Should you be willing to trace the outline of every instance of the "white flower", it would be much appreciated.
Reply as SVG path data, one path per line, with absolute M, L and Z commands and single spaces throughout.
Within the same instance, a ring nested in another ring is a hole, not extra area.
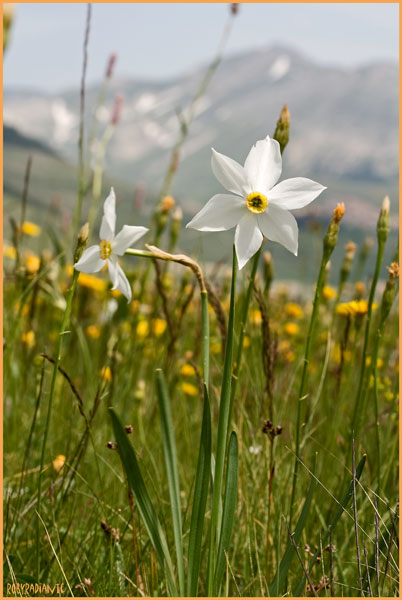
M 217 152 L 213 148 L 211 163 L 213 173 L 219 181 L 231 194 L 218 194 L 212 197 L 186 226 L 201 231 L 222 231 L 236 227 L 235 236 L 235 245 L 239 268 L 243 268 L 246 263 L 259 249 L 263 240 L 263 236 L 284 246 L 297 256 L 298 242 L 298 227 L 295 219 L 289 210 L 301 208 L 310 203 L 326 188 L 312 180 L 300 177 L 284 180 L 277 184 L 282 170 L 282 160 L 279 143 L 268 136 L 263 140 L 257 141 L 247 156 L 244 167 L 232 159 Z
M 77 270 L 86 273 L 94 273 L 99 271 L 107 264 L 111 280 L 113 284 L 113 289 L 117 289 L 126 296 L 129 303 L 132 297 L 132 290 L 125 274 L 118 262 L 118 256 L 124 255 L 125 251 L 148 231 L 146 227 L 124 225 L 121 231 L 115 237 L 116 213 L 115 207 L 116 197 L 112 187 L 111 191 L 104 203 L 104 213 L 101 224 L 100 231 L 100 244 L 91 246 L 85 250 L 80 259 L 73 267 Z

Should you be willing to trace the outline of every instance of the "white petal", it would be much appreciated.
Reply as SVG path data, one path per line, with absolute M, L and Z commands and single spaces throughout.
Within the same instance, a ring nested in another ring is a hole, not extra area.
M 117 289 L 126 297 L 128 302 L 130 302 L 132 298 L 132 292 L 130 284 L 121 266 L 117 263 L 117 268 L 118 278 Z
M 112 282 L 113 288 L 111 289 L 116 289 L 118 285 L 118 274 L 117 265 L 118 267 L 117 259 L 116 257 L 112 255 L 107 261 L 108 265 L 109 275 Z
M 192 228 L 201 231 L 221 231 L 230 229 L 236 226 L 240 220 L 248 210 L 245 200 L 237 196 L 222 194 L 217 194 L 210 199 L 207 203 L 194 217 L 185 227 Z
M 112 249 L 113 253 L 119 255 L 123 255 L 126 250 L 139 239 L 149 230 L 147 228 L 140 226 L 132 226 L 124 225 L 122 229 L 116 236 L 112 242 Z
M 257 141 L 250 151 L 245 162 L 244 168 L 246 172 L 248 180 L 252 187 L 252 191 L 257 191 L 266 194 L 273 187 L 280 177 L 282 169 L 282 161 L 279 143 L 268 136 L 263 140 Z
M 115 193 L 113 187 L 112 187 L 109 195 L 106 199 L 104 203 L 104 215 L 102 219 L 100 231 L 100 238 L 108 241 L 112 240 L 114 236 L 116 220 L 116 213 L 115 206 L 116 200 Z
M 265 212 L 258 215 L 258 223 L 261 230 L 265 237 L 272 241 L 278 242 L 291 252 L 296 255 L 298 250 L 298 228 L 296 220 L 292 214 L 287 210 L 283 209 L 276 205 L 270 204 Z
M 239 269 L 242 269 L 250 258 L 257 252 L 261 245 L 263 240 L 262 234 L 258 226 L 257 216 L 253 214 L 249 212 L 243 216 L 236 229 L 235 236 L 235 246 Z
M 244 167 L 231 158 L 217 152 L 212 148 L 211 166 L 214 174 L 218 180 L 227 190 L 239 195 L 245 196 L 252 191 L 248 183 Z
M 307 178 L 298 177 L 285 180 L 282 181 L 273 187 L 269 193 L 269 201 L 281 207 L 289 210 L 301 208 L 307 205 L 315 199 L 326 188 L 320 184 Z
M 100 258 L 100 249 L 99 245 L 93 245 L 85 250 L 82 255 L 78 262 L 74 264 L 74 268 L 79 271 L 86 273 L 92 273 L 100 271 L 105 264 L 105 260 Z

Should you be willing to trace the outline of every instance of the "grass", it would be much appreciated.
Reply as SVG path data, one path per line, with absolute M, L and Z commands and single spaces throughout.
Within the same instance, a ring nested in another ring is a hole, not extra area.
M 39 549 L 36 542 L 38 473 L 49 394 L 52 366 L 40 353 L 55 358 L 62 311 L 61 301 L 70 277 L 60 268 L 51 274 L 44 270 L 14 278 L 11 261 L 6 263 L 5 300 L 6 377 L 5 386 L 5 550 L 18 582 L 34 577 L 36 549 L 41 554 L 40 582 L 63 582 L 61 567 L 75 595 L 89 593 L 88 579 L 98 595 L 166 595 L 167 589 L 136 503 L 129 503 L 127 487 L 117 451 L 107 447 L 116 442 L 107 408 L 113 406 L 122 423 L 133 427 L 132 439 L 145 482 L 173 552 L 173 528 L 155 381 L 155 369 L 170 365 L 167 376 L 177 456 L 183 543 L 188 544 L 192 498 L 203 409 L 197 374 L 202 366 L 200 299 L 194 294 L 185 314 L 180 335 L 168 357 L 169 333 L 161 301 L 155 301 L 155 285 L 150 277 L 143 305 L 127 304 L 124 298 L 92 289 L 93 282 L 80 281 L 73 303 L 69 333 L 64 336 L 64 350 L 60 365 L 64 372 L 57 378 L 42 480 L 41 516 L 49 535 L 40 526 Z M 263 364 L 261 314 L 256 298 L 251 298 L 241 369 L 233 409 L 232 425 L 238 435 L 239 457 L 238 494 L 233 535 L 225 569 L 225 588 L 230 595 L 265 596 L 289 541 L 286 525 L 294 460 L 298 390 L 313 293 L 295 297 L 290 289 L 274 285 L 266 301 L 274 365 L 271 377 L 274 426 L 282 425 L 282 435 L 263 434 L 264 421 L 270 417 Z M 298 546 L 305 564 L 317 550 L 322 560 L 311 568 L 310 576 L 316 585 L 329 574 L 329 552 L 319 546 L 340 503 L 342 482 L 351 478 L 352 456 L 347 454 L 354 399 L 358 385 L 357 370 L 364 343 L 365 315 L 352 318 L 347 345 L 340 352 L 347 317 L 336 314 L 334 326 L 330 329 L 334 300 L 325 300 L 320 307 L 309 366 L 306 408 L 310 415 L 301 430 L 301 449 L 294 515 L 299 519 L 317 452 L 316 487 Z M 362 432 L 356 450 L 357 462 L 367 453 L 367 463 L 356 490 L 358 532 L 367 549 L 371 584 L 375 589 L 375 499 L 378 507 L 380 594 L 392 596 L 398 585 L 397 546 L 395 537 L 397 492 L 397 426 L 398 422 L 396 313 L 395 306 L 383 330 L 377 379 L 382 463 L 377 465 L 373 378 L 369 369 L 361 420 Z M 349 504 L 333 532 L 333 585 L 337 595 L 360 595 L 352 511 Z M 210 397 L 213 428 L 216 432 L 222 367 L 221 335 L 215 314 L 210 308 L 211 328 Z M 177 318 L 189 287 L 196 284 L 180 266 L 167 272 L 163 281 L 173 319 Z M 229 286 L 227 275 L 220 271 L 210 278 L 222 305 L 227 306 Z M 295 556 L 285 582 L 289 595 L 295 592 L 304 571 Z M 126 259 L 135 290 L 144 264 Z M 247 285 L 247 271 L 239 276 L 236 304 L 241 304 Z M 380 313 L 374 310 L 369 349 L 373 352 Z M 205 594 L 206 561 L 201 563 L 198 593 Z M 207 507 L 202 556 L 206 551 L 211 508 Z M 18 320 L 15 311 L 27 286 L 31 287 Z M 341 301 L 351 299 L 355 294 L 353 282 L 347 284 Z M 60 471 L 51 463 L 60 454 L 67 458 Z M 274 456 L 271 492 L 267 491 L 272 467 L 271 452 Z M 381 470 L 382 488 L 377 490 L 377 468 Z M 11 572 L 6 564 L 5 583 L 11 580 Z M 363 569 L 364 591 L 369 582 Z M 34 341 L 25 334 L 34 331 Z

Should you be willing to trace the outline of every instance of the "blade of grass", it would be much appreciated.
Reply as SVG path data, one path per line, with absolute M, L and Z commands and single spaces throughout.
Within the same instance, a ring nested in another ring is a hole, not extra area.
M 212 450 L 211 429 L 211 419 L 209 398 L 206 384 L 204 384 L 204 403 L 203 418 L 199 451 L 195 486 L 190 528 L 188 550 L 188 570 L 187 593 L 188 597 L 197 597 L 198 578 L 201 560 L 201 550 L 202 536 L 208 492 L 211 466 L 211 454 Z
M 226 448 L 229 418 L 233 352 L 235 307 L 235 297 L 237 273 L 237 261 L 235 247 L 233 246 L 232 278 L 227 341 L 225 351 L 225 357 L 220 400 L 216 457 L 214 476 L 210 538 L 209 564 L 208 575 L 208 596 L 212 596 L 213 592 L 216 549 L 219 541 L 218 537 L 219 523 L 219 514 Z
M 180 595 L 184 596 L 184 568 L 183 555 L 182 532 L 182 523 L 180 501 L 180 490 L 175 440 L 171 408 L 166 382 L 163 373 L 161 369 L 156 369 L 156 375 L 157 393 L 160 411 L 161 423 L 163 446 L 168 479 L 169 492 L 171 505 L 174 536 L 176 549 L 178 572 Z
M 270 594 L 276 596 L 280 595 L 280 591 L 286 579 L 286 577 L 292 561 L 296 553 L 295 549 L 299 542 L 306 523 L 310 508 L 312 499 L 316 486 L 315 472 L 317 460 L 317 456 L 316 454 L 313 469 L 309 489 L 298 521 L 296 527 L 295 531 L 290 539 L 286 549 L 273 580 L 269 586 Z
M 236 434 L 233 430 L 230 437 L 228 452 L 226 484 L 225 488 L 222 520 L 216 564 L 214 583 L 214 595 L 219 594 L 221 584 L 225 568 L 226 560 L 226 555 L 229 548 L 233 530 L 235 510 L 237 501 L 238 469 L 238 443 Z
M 138 509 L 149 536 L 151 543 L 154 548 L 163 572 L 166 572 L 169 586 L 169 590 L 172 596 L 177 596 L 177 587 L 174 575 L 172 562 L 168 548 L 166 538 L 146 488 L 139 466 L 134 449 L 128 440 L 127 435 L 120 421 L 113 408 L 109 408 L 115 435 L 122 464 L 126 473 L 127 479 L 134 495 Z
M 367 458 L 365 453 L 356 468 L 355 476 L 353 476 L 348 488 L 342 500 L 338 502 L 338 509 L 333 519 L 328 527 L 321 544 L 324 546 L 330 535 L 332 535 L 334 529 L 345 509 L 349 504 L 352 498 L 355 482 L 359 481 Z M 300 596 L 301 592 L 302 592 L 305 580 L 305 575 L 303 575 L 296 589 L 295 596 Z M 310 572 L 313 567 L 320 552 L 319 548 L 310 560 L 308 571 Z

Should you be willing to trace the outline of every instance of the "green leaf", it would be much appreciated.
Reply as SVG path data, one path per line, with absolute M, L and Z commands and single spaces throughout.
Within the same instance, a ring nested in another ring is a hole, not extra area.
M 126 433 L 120 421 L 113 408 L 109 408 L 115 436 L 118 446 L 119 454 L 130 486 L 133 492 L 138 509 L 147 531 L 151 542 L 154 548 L 163 572 L 166 571 L 170 592 L 172 596 L 177 596 L 177 588 L 174 576 L 172 563 L 167 544 L 165 535 L 153 506 L 145 485 L 134 450 L 129 441 Z
M 183 555 L 182 532 L 182 525 L 180 501 L 180 491 L 176 449 L 174 432 L 170 401 L 165 379 L 162 370 L 157 369 L 156 373 L 157 393 L 160 411 L 162 436 L 166 468 L 167 472 L 172 515 L 174 536 L 176 549 L 179 583 L 180 595 L 184 596 L 184 568 Z
M 296 553 L 295 547 L 299 542 L 308 517 L 312 499 L 316 486 L 315 472 L 317 459 L 317 455 L 316 454 L 313 469 L 309 489 L 293 536 L 294 543 L 290 539 L 286 549 L 273 580 L 269 586 L 270 595 L 279 596 L 292 561 Z
M 211 421 L 209 397 L 207 387 L 204 383 L 204 403 L 202 427 L 194 492 L 190 529 L 188 551 L 188 571 L 187 594 L 190 597 L 197 597 L 198 578 L 201 560 L 201 549 L 202 537 L 210 476 L 212 444 L 211 439 Z
M 320 552 L 320 547 L 324 546 L 329 538 L 331 531 L 333 532 L 335 526 L 352 498 L 354 483 L 352 478 L 349 486 L 342 500 L 338 502 L 338 509 L 333 519 L 328 527 L 319 547 L 314 555 L 311 559 L 308 569 L 309 573 L 313 567 Z M 366 455 L 363 455 L 356 469 L 356 482 L 360 479 L 366 460 Z M 305 581 L 305 574 L 303 573 L 302 577 L 296 589 L 295 596 L 299 596 L 302 592 Z
M 215 593 L 219 593 L 219 589 L 221 585 L 226 563 L 226 553 L 228 552 L 232 535 L 234 522 L 235 511 L 237 500 L 238 474 L 238 443 L 236 434 L 233 430 L 229 442 L 226 484 L 224 498 L 222 520 L 216 564 L 214 583 Z

